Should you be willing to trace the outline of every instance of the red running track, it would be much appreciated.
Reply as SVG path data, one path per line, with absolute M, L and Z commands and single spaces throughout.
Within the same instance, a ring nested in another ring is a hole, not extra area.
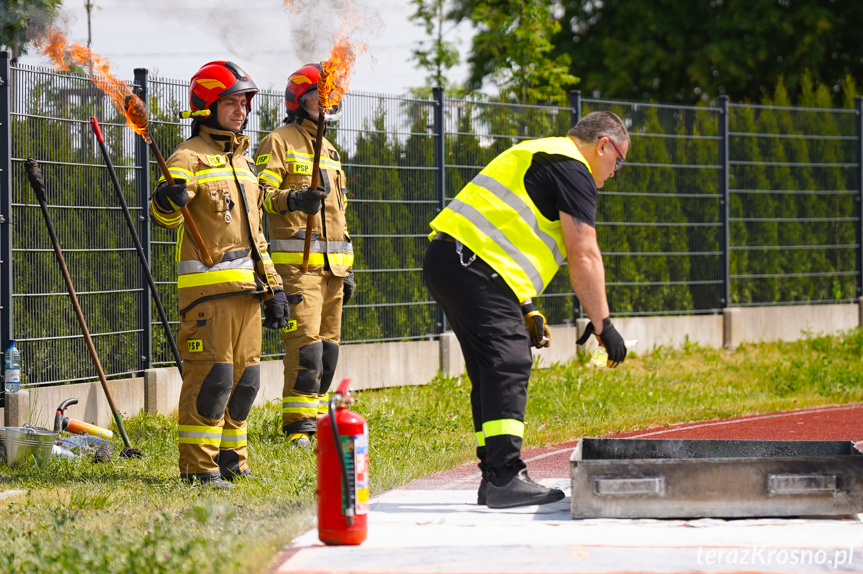
M 606 438 L 649 438 L 746 440 L 826 440 L 849 441 L 863 444 L 863 404 L 849 404 L 813 408 L 680 424 L 664 427 L 606 435 Z M 570 471 L 570 456 L 578 441 L 550 447 L 535 448 L 523 450 L 523 458 L 527 464 L 529 473 L 534 480 L 568 478 Z M 479 485 L 480 475 L 475 464 L 469 464 L 413 481 L 399 488 L 413 490 L 457 490 L 470 489 Z

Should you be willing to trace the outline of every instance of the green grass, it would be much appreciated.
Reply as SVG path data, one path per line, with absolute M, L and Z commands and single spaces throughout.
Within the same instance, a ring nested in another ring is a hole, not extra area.
M 133 445 L 145 452 L 143 459 L 127 460 L 116 456 L 122 445 L 116 442 L 113 460 L 106 464 L 56 459 L 45 469 L 37 469 L 31 462 L 11 470 L 2 467 L 3 488 L 27 491 L 0 501 L 0 572 L 265 572 L 281 549 L 310 527 L 314 510 L 315 462 L 313 453 L 285 448 L 277 403 L 253 410 L 250 420 L 250 460 L 255 473 L 267 479 L 263 482 L 247 482 L 230 493 L 218 493 L 185 485 L 177 477 L 176 417 L 142 415 L 125 420 Z M 734 352 L 685 345 L 683 349 L 662 348 L 647 355 L 630 357 L 619 370 L 596 369 L 586 366 L 586 360 L 536 371 L 530 383 L 525 442 L 528 447 L 556 444 L 590 436 L 681 422 L 863 400 L 863 331 L 856 329 L 838 337 L 808 337 L 796 343 L 747 345 Z M 427 386 L 359 392 L 355 410 L 369 419 L 372 493 L 379 493 L 419 477 L 472 461 L 474 447 L 469 411 L 469 383 L 466 378 L 439 377 Z

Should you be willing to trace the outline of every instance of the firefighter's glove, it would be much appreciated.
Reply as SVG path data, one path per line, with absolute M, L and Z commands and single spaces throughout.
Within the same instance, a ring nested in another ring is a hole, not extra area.
M 322 201 L 327 197 L 328 193 L 323 186 L 319 186 L 315 189 L 307 188 L 291 191 L 288 196 L 288 209 L 291 211 L 300 211 L 309 215 L 314 215 L 319 212 L 322 206 Z
M 538 348 L 549 347 L 551 342 L 551 333 L 546 320 L 543 314 L 536 310 L 532 303 L 524 303 L 521 307 L 525 323 L 528 330 L 531 346 Z
M 627 354 L 627 349 L 623 339 L 611 322 L 608 316 L 603 321 L 603 329 L 601 335 L 596 335 L 599 344 L 604 346 L 608 354 L 607 367 L 614 368 L 624 361 Z M 588 329 L 593 332 L 592 323 L 588 325 Z
M 153 200 L 161 211 L 168 213 L 177 211 L 186 206 L 189 200 L 186 181 L 181 179 L 176 179 L 173 184 L 169 184 L 164 180 L 159 183 L 153 196 Z
M 352 298 L 356 288 L 356 284 L 353 270 L 348 273 L 348 276 L 343 278 L 343 296 L 342 305 L 347 304 Z
M 270 329 L 279 330 L 285 327 L 290 319 L 290 308 L 285 294 L 283 290 L 274 291 L 274 296 L 270 299 L 264 301 L 264 317 L 263 326 Z
M 592 323 L 593 322 L 589 322 L 584 331 L 582 335 L 576 340 L 576 345 L 584 345 L 587 341 L 590 335 L 594 333 L 594 327 Z

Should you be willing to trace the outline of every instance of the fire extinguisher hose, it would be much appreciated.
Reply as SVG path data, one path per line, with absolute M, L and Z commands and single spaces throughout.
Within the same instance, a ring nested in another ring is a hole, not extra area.
M 341 471 L 343 488 L 345 495 L 346 508 L 345 513 L 346 521 L 349 526 L 353 525 L 354 517 L 355 494 L 349 479 L 341 438 L 339 434 L 335 416 L 335 406 L 337 401 L 341 400 L 341 395 L 335 392 L 330 398 L 328 404 L 328 415 L 334 440 L 336 452 L 338 456 Z

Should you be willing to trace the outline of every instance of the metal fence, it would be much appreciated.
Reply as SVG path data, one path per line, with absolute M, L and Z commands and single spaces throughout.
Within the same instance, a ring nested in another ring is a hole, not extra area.
M 436 89 L 431 100 L 352 92 L 345 97 L 343 119 L 326 134 L 340 151 L 349 189 L 348 224 L 356 252 L 357 295 L 344 311 L 343 340 L 348 343 L 430 338 L 446 327 L 442 315 L 421 283 L 421 261 L 427 245 L 428 221 L 494 156 L 521 140 L 564 134 L 582 113 L 610 109 L 625 119 L 633 140 L 625 167 L 601 189 L 597 212 L 598 234 L 605 261 L 610 306 L 614 315 L 715 313 L 728 306 L 850 302 L 861 296 L 861 103 L 854 109 L 799 108 L 732 104 L 721 98 L 716 107 L 693 107 L 583 99 L 574 91 L 568 107 L 536 106 L 446 98 Z M 92 367 L 22 163 L 27 156 L 38 159 L 45 175 L 50 208 L 96 346 L 108 376 L 124 375 L 173 362 L 98 148 L 87 123 L 90 116 L 98 117 L 163 301 L 176 333 L 177 319 L 173 232 L 151 226 L 145 214 L 147 199 L 159 174 L 144 144 L 85 76 L 26 67 L 13 68 L 0 52 L 0 339 L 3 346 L 14 336 L 20 343 L 25 387 L 93 378 Z M 188 120 L 178 120 L 177 112 L 187 108 L 187 82 L 148 76 L 146 70 L 137 70 L 131 86 L 148 104 L 152 135 L 166 156 L 188 135 Z M 283 119 L 283 93 L 264 91 L 256 95 L 248 128 L 253 150 Z M 563 269 L 538 303 L 553 325 L 571 322 L 580 310 Z M 265 332 L 264 357 L 280 356 L 281 342 L 275 333 Z

